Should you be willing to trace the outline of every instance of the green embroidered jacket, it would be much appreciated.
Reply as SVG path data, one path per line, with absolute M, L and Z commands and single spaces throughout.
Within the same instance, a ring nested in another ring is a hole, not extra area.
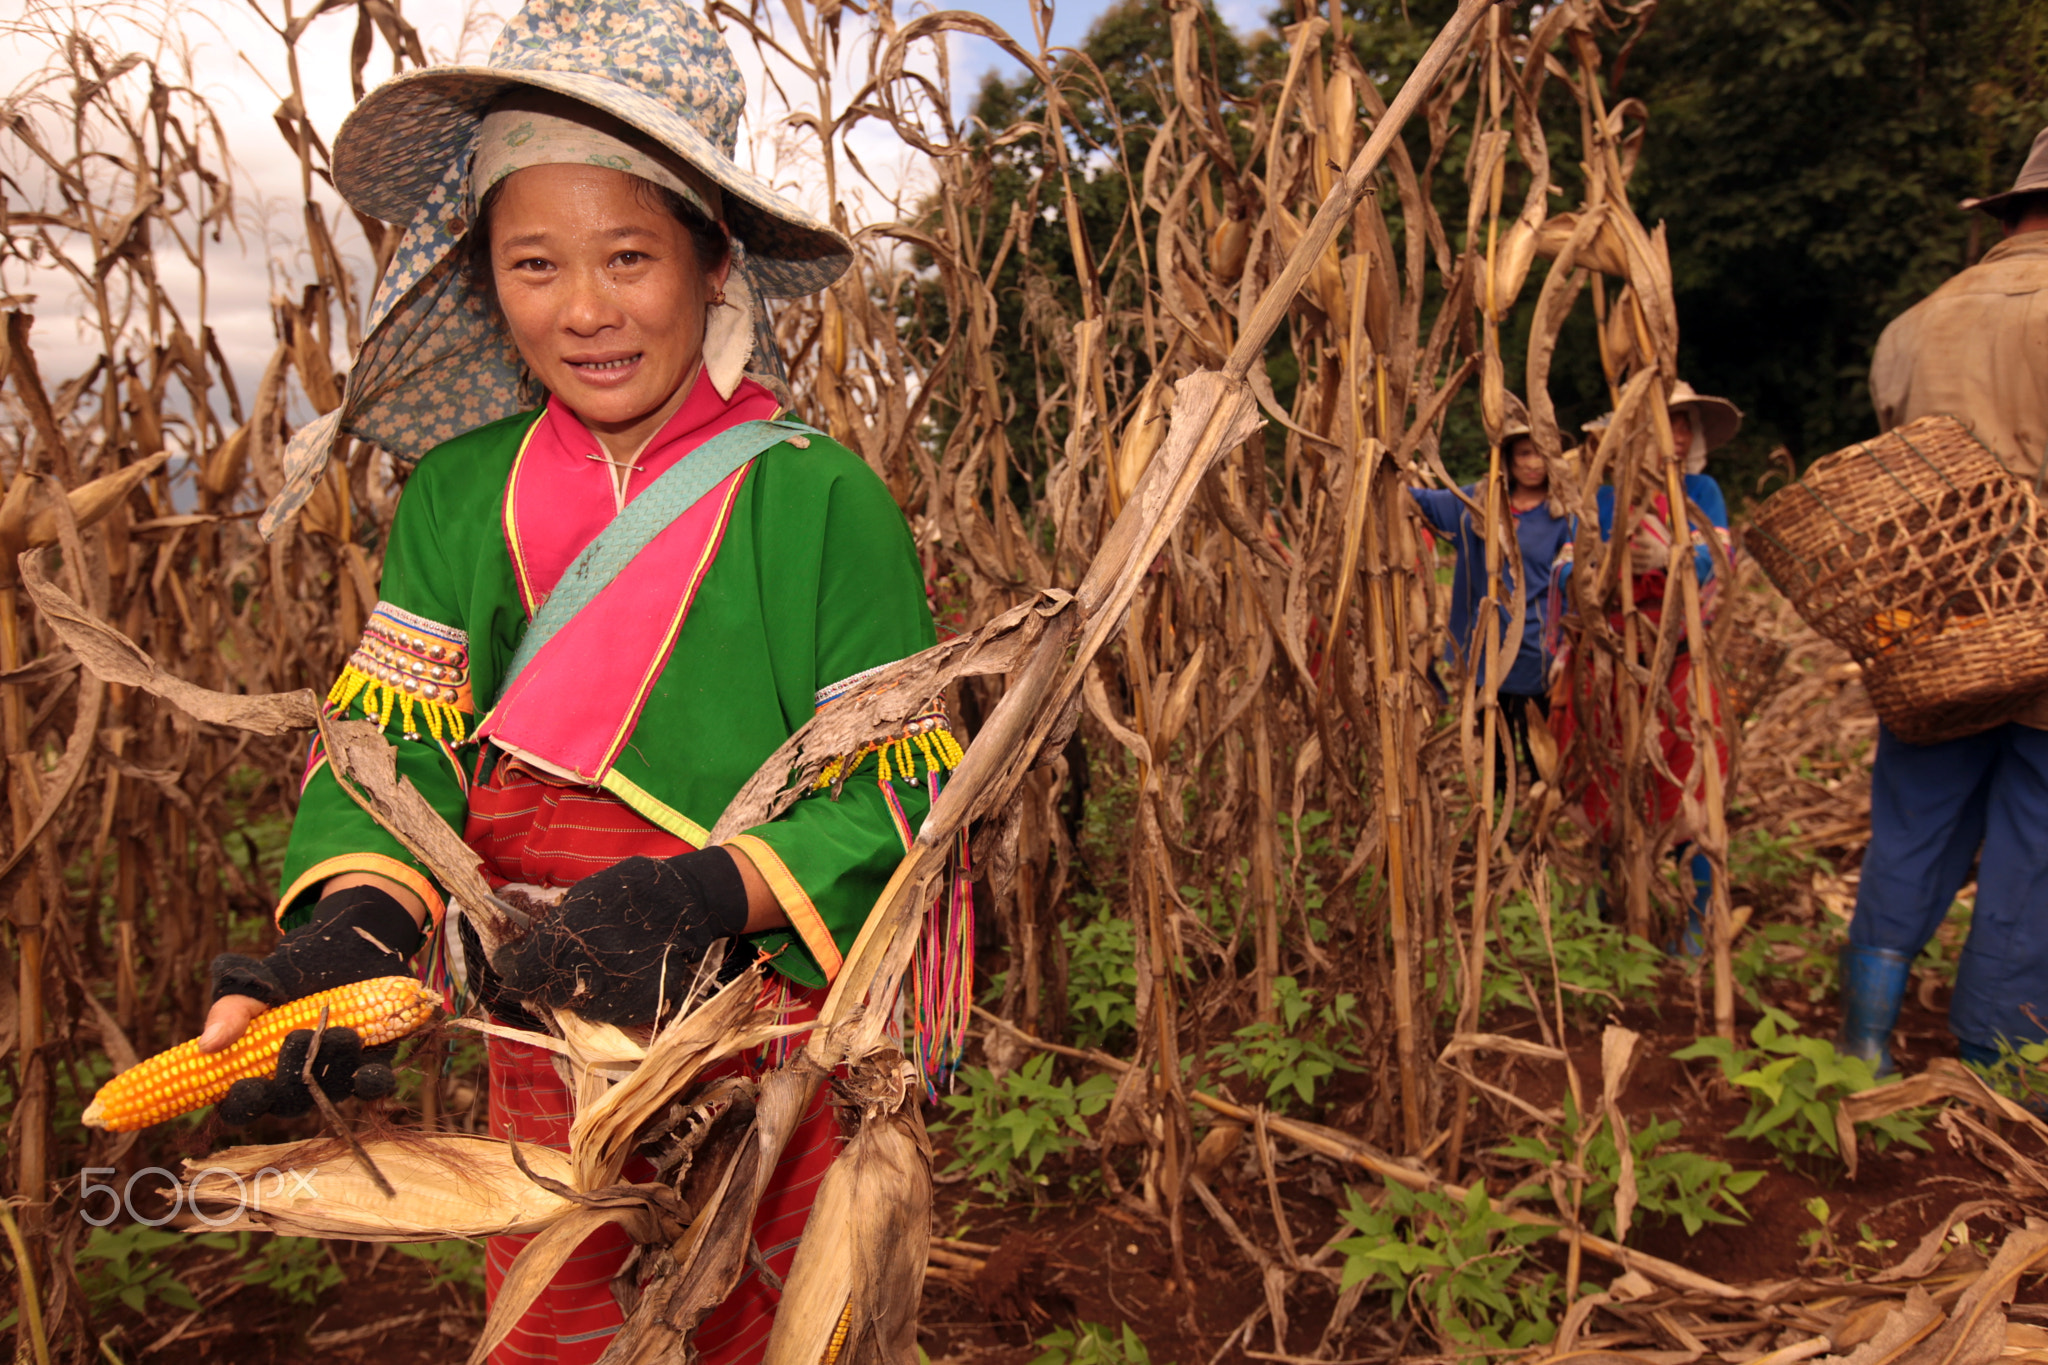
M 888 490 L 860 458 L 836 442 L 814 436 L 806 449 L 784 443 L 761 454 L 747 473 L 716 559 L 606 786 L 649 819 L 699 847 L 732 797 L 768 756 L 807 720 L 835 684 L 928 647 L 936 639 L 913 540 Z M 383 721 L 398 751 L 398 767 L 459 833 L 465 824 L 467 783 L 478 753 L 468 735 L 491 705 L 528 622 L 514 578 L 503 518 L 505 484 L 522 441 L 538 413 L 495 422 L 440 446 L 421 462 L 404 488 L 387 547 L 379 606 L 331 699 L 350 714 Z M 735 838 L 771 886 L 794 928 L 756 936 L 779 970 L 804 985 L 829 982 L 929 807 L 928 782 L 882 784 L 863 773 L 846 781 L 836 801 L 828 789 L 805 796 L 780 818 Z M 350 871 L 375 872 L 416 890 L 439 921 L 446 900 L 428 872 L 342 790 L 315 746 L 288 847 L 278 917 L 285 928 L 303 919 L 326 879 Z M 949 737 L 933 736 L 932 748 L 957 753 Z

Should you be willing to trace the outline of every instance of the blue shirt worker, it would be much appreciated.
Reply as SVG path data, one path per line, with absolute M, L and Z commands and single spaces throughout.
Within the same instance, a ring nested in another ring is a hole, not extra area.
M 1945 742 L 1911 746 L 1881 726 L 1872 776 L 1871 831 L 1840 975 L 1843 1018 L 1838 1047 L 1891 1070 L 1890 1044 L 1914 958 L 1934 935 L 1976 864 L 1975 913 L 1958 967 L 1949 1020 L 1963 1060 L 1986 1067 L 1999 1061 L 2001 1045 L 2042 1039 L 2048 1026 L 2048 697 L 2041 697 L 2001 727 Z M 1885 328 L 1872 361 L 1871 388 L 1880 428 L 1889 429 L 1930 414 L 1950 413 L 1964 420 L 2016 475 L 2034 480 L 2048 444 L 2048 128 L 2037 137 L 2012 191 L 1964 204 L 1992 215 L 2004 226 L 2004 240 Z
M 1523 404 L 1511 394 L 1507 396 L 1507 421 L 1499 438 L 1509 475 L 1508 499 L 1520 552 L 1517 562 L 1503 564 L 1502 595 L 1511 602 L 1517 572 L 1523 578 L 1525 601 L 1522 633 L 1518 651 L 1496 694 L 1511 743 L 1532 771 L 1537 770 L 1529 741 L 1528 707 L 1533 703 L 1546 716 L 1550 656 L 1546 644 L 1546 615 L 1552 564 L 1574 535 L 1575 519 L 1566 513 L 1559 491 L 1553 488 L 1549 463 L 1536 447 Z M 1477 484 L 1464 487 L 1463 496 L 1445 489 L 1411 489 L 1420 512 L 1435 530 L 1453 539 L 1455 558 L 1446 659 L 1455 668 L 1473 670 L 1479 684 L 1477 623 L 1489 589 L 1486 580 L 1486 538 L 1464 499 L 1481 500 Z M 1500 607 L 1503 635 L 1511 625 L 1507 606 Z M 1505 781 L 1505 771 L 1497 768 L 1499 782 Z

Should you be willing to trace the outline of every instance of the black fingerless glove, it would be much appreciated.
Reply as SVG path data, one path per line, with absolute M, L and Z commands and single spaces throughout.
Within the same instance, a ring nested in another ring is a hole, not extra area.
M 304 1082 L 304 1070 L 315 1032 L 303 1028 L 289 1033 L 281 1046 L 274 1076 L 237 1081 L 216 1108 L 216 1115 L 226 1126 L 239 1127 L 262 1115 L 296 1118 L 315 1107 L 311 1089 Z M 314 1061 L 313 1078 L 331 1101 L 351 1097 L 377 1100 L 395 1092 L 398 1081 L 391 1065 L 398 1047 L 395 1043 L 377 1049 L 365 1049 L 356 1030 L 336 1026 L 322 1034 L 319 1055 Z
M 465 988 L 480 1002 L 495 1021 L 529 1032 L 546 1033 L 548 1027 L 521 1005 L 518 998 L 501 979 L 484 949 L 481 939 L 469 914 L 459 913 L 454 916 L 455 930 L 460 937 Z
M 346 889 L 320 900 L 307 924 L 286 933 L 268 957 L 221 954 L 212 963 L 213 999 L 245 994 L 275 1006 L 337 986 L 410 972 L 409 959 L 424 940 L 424 932 L 394 897 L 379 888 L 365 886 Z M 288 1118 L 309 1111 L 315 1102 L 302 1077 L 314 1031 L 305 1028 L 286 1036 L 274 1076 L 238 1081 L 215 1110 L 222 1123 L 239 1127 L 266 1113 Z M 323 1036 L 314 1069 L 316 1081 L 330 1098 L 385 1098 L 397 1088 L 392 1066 L 398 1045 L 366 1050 L 353 1028 L 330 1028 Z
M 748 919 L 747 890 L 731 852 L 716 846 L 672 858 L 632 857 L 577 882 L 552 915 L 537 921 L 524 937 L 501 948 L 492 964 L 511 992 L 553 1007 L 571 1009 L 593 1021 L 624 1025 L 653 1023 L 662 1004 L 679 1000 L 712 944 L 742 935 Z
M 341 985 L 388 976 L 409 974 L 409 959 L 424 940 L 424 933 L 412 916 L 392 895 L 376 887 L 359 885 L 319 900 L 308 923 L 286 933 L 268 956 L 260 959 L 237 954 L 221 954 L 212 962 L 213 1000 L 232 994 L 250 996 L 274 1006 Z

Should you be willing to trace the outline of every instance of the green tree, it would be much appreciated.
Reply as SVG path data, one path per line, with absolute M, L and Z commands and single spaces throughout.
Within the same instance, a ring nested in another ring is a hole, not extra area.
M 1751 494 L 1769 448 L 1782 441 L 1803 462 L 1873 433 L 1866 378 L 1870 356 L 1882 326 L 1997 240 L 1996 222 L 1957 210 L 1959 198 L 2009 186 L 2033 136 L 2048 120 L 2048 11 L 2033 0 L 1665 0 L 1625 67 L 1618 92 L 1645 100 L 1650 119 L 1635 196 L 1644 221 L 1668 223 L 1682 337 L 1682 363 L 1696 386 L 1733 397 L 1750 419 L 1721 474 L 1732 497 Z
M 1067 433 L 1045 419 L 1058 410 L 1044 400 L 1067 379 L 1055 344 L 1082 314 L 1082 271 L 1058 206 L 1062 203 L 1061 152 L 1080 208 L 1084 247 L 1112 313 L 1128 313 L 1146 282 L 1134 252 L 1134 233 L 1157 231 L 1132 213 L 1131 197 L 1171 91 L 1171 14 L 1155 0 L 1119 0 L 1097 18 L 1077 51 L 1065 54 L 1054 68 L 1062 106 L 1063 145 L 1056 148 L 1037 126 L 1046 121 L 1046 93 L 1032 75 L 986 77 L 972 107 L 973 143 L 982 174 L 977 201 L 965 207 L 983 227 L 978 254 L 992 260 L 1015 208 L 1025 208 L 1029 238 L 1005 263 L 996 280 L 998 313 L 993 362 L 1009 403 L 1008 436 L 1023 478 L 1036 482 Z M 1207 73 L 1228 93 L 1242 93 L 1247 77 L 1246 49 L 1209 4 L 1201 28 Z M 1110 337 L 1110 359 L 1143 380 L 1143 349 L 1133 337 Z M 946 310 L 927 301 L 925 315 L 945 326 Z M 952 416 L 934 412 L 942 433 Z M 924 216 L 935 220 L 940 206 L 931 203 Z

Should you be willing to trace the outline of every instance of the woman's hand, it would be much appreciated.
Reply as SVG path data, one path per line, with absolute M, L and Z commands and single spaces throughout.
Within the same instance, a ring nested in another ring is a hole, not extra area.
M 654 1023 L 663 1002 L 678 999 L 712 944 L 748 933 L 752 917 L 748 862 L 742 856 L 716 846 L 671 858 L 632 857 L 577 882 L 553 914 L 537 921 L 525 936 L 501 948 L 491 964 L 513 993 L 555 1008 L 569 1008 L 594 1021 L 622 1025 Z
M 208 1013 L 199 1041 L 199 1050 L 203 1053 L 217 1053 L 239 1039 L 250 1023 L 271 1006 L 264 1001 L 248 995 L 229 994 L 217 997 Z
M 322 897 L 309 923 L 287 933 L 264 959 L 223 953 L 212 964 L 215 1000 L 199 1040 L 201 1052 L 218 1052 L 240 1038 L 250 1022 L 268 1008 L 341 985 L 408 972 L 408 960 L 425 937 L 411 910 L 381 886 L 353 885 Z M 302 1074 L 313 1031 L 296 1030 L 286 1039 L 274 1077 L 239 1081 L 216 1110 L 224 1122 L 238 1126 L 265 1112 L 288 1115 L 305 1112 L 313 1103 Z M 396 1082 L 388 1063 L 396 1048 L 365 1052 L 352 1029 L 332 1029 L 323 1039 L 316 1077 L 332 1099 L 353 1093 L 368 1099 L 390 1093 Z
M 383 893 L 383 897 L 403 909 L 412 921 L 416 935 L 422 935 L 428 911 L 416 893 L 373 874 L 343 874 L 325 882 L 309 923 L 285 935 L 272 959 L 282 953 L 294 958 L 315 940 L 306 934 L 341 909 L 340 892 L 367 888 Z M 215 1053 L 233 1044 L 253 1020 L 273 1004 L 265 990 L 235 993 L 231 984 L 217 980 L 214 1000 L 199 1039 L 201 1053 Z M 402 954 L 409 957 L 421 938 L 408 936 L 403 926 L 388 916 L 376 915 L 394 940 L 415 944 Z M 402 962 L 390 972 L 375 972 L 359 980 L 406 971 Z M 217 970 L 223 960 L 252 961 L 235 955 L 224 955 L 214 964 Z

